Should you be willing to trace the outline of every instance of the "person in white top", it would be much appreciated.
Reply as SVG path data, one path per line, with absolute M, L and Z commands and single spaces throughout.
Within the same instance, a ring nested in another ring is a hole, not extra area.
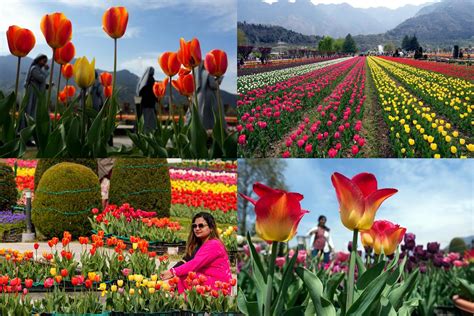
M 321 215 L 318 219 L 318 225 L 312 228 L 308 231 L 307 236 L 315 235 L 312 244 L 312 257 L 323 255 L 323 262 L 328 264 L 330 257 L 330 252 L 334 251 L 334 246 L 331 237 L 329 233 L 330 229 L 325 225 L 327 220 L 325 216 Z

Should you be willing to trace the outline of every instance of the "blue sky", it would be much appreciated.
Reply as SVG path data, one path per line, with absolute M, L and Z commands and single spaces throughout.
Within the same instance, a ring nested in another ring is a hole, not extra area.
M 180 37 L 190 40 L 194 37 L 199 38 L 203 56 L 212 49 L 222 49 L 228 53 L 229 66 L 222 86 L 225 90 L 236 92 L 236 0 L 124 0 L 120 1 L 80 0 L 37 1 L 29 0 L 24 1 L 2 0 L 0 8 L 0 55 L 9 54 L 5 33 L 9 26 L 13 24 L 28 28 L 34 32 L 37 42 L 36 48 L 28 55 L 33 58 L 40 53 L 52 55 L 39 28 L 41 17 L 47 13 L 62 12 L 72 21 L 73 27 L 72 41 L 76 47 L 76 56 L 96 57 L 96 67 L 106 70 L 113 70 L 113 41 L 102 29 L 102 16 L 105 10 L 112 6 L 125 6 L 129 12 L 129 20 L 126 35 L 118 41 L 118 69 L 127 69 L 140 76 L 147 66 L 154 66 L 156 71 L 155 80 L 161 80 L 164 76 L 156 60 L 163 51 L 178 51 Z
M 290 190 L 305 195 L 301 206 L 311 212 L 304 216 L 298 229 L 298 235 L 307 233 L 309 229 L 315 225 L 319 215 L 326 215 L 328 220 L 327 225 L 331 230 L 332 237 L 337 250 L 346 250 L 348 241 L 352 239 L 352 232 L 345 228 L 340 221 L 336 195 L 330 179 L 331 175 L 336 171 L 345 175 L 350 178 L 361 172 L 371 172 L 377 177 L 379 188 L 398 188 L 398 193 L 386 200 L 377 212 L 376 219 L 386 219 L 407 228 L 407 232 L 415 232 L 418 243 L 425 244 L 429 241 L 439 241 L 444 248 L 453 237 L 474 235 L 474 205 L 473 201 L 474 187 L 474 160 L 396 159 L 290 159 L 285 174 L 285 178 Z M 296 244 L 296 237 L 290 244 Z
M 429 2 L 438 2 L 438 0 L 310 0 L 314 4 L 334 4 L 347 3 L 354 7 L 360 8 L 379 7 L 385 7 L 393 9 L 407 5 L 417 5 Z M 284 0 L 262 0 L 268 3 L 272 3 L 280 1 L 286 1 Z M 288 2 L 294 2 L 297 0 L 288 0 Z M 306 0 L 298 0 L 301 1 L 308 1 Z

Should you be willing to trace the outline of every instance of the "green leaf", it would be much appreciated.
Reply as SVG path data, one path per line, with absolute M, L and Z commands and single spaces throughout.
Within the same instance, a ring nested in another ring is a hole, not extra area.
M 297 255 L 293 255 L 293 256 L 286 265 L 283 274 L 281 282 L 281 285 L 276 297 L 274 314 L 278 315 L 282 312 L 284 304 L 284 298 L 286 293 L 287 295 L 287 292 L 290 282 L 293 277 L 293 270 L 297 257 Z
M 373 302 L 379 301 L 381 294 L 386 284 L 386 281 L 389 275 L 385 272 L 375 278 L 365 289 L 358 298 L 352 305 L 349 309 L 346 315 L 366 315 L 370 314 Z
M 358 278 L 356 285 L 358 290 L 364 290 L 367 286 L 369 284 L 377 277 L 381 274 L 385 266 L 385 262 L 383 261 L 378 263 L 374 266 L 369 269 Z
M 418 282 L 418 279 L 419 271 L 417 268 L 414 272 L 410 273 L 409 277 L 404 281 L 402 285 L 396 288 L 389 293 L 388 298 L 390 301 L 393 307 L 397 310 L 402 306 L 404 297 L 406 296 L 409 297 L 409 296 Z
M 356 263 L 358 268 L 358 272 L 360 276 L 361 275 L 366 271 L 366 268 L 363 262 L 361 257 L 357 254 L 356 257 Z
M 399 264 L 393 272 L 391 272 L 387 282 L 388 285 L 393 285 L 397 282 L 401 275 L 404 269 L 406 263 L 407 257 L 408 256 L 405 256 L 401 264 Z
M 50 122 L 49 111 L 47 106 L 46 97 L 45 93 L 40 93 L 36 88 L 33 93 L 36 93 L 37 101 L 36 116 L 35 120 L 36 130 L 35 128 L 36 133 L 38 152 L 38 158 L 42 158 L 45 157 L 45 153 L 46 147 L 49 143 L 50 127 Z
M 200 116 L 196 106 L 191 106 L 192 108 L 189 134 L 191 143 L 191 152 L 195 158 L 207 159 L 209 155 L 207 151 L 207 134 L 202 124 Z
M 305 307 L 303 306 L 295 306 L 285 311 L 282 315 L 285 316 L 289 316 L 304 315 L 305 311 Z M 280 314 L 276 314 L 274 315 L 278 315 Z
M 57 127 L 50 135 L 48 138 L 48 143 L 43 153 L 43 157 L 48 158 L 52 158 L 59 157 L 64 149 L 66 148 L 66 146 L 64 142 L 65 135 L 64 126 L 61 124 L 57 126 Z
M 314 305 L 316 311 L 316 315 L 328 316 L 331 315 L 336 315 L 335 309 L 331 302 L 322 296 L 323 292 L 323 286 L 319 278 L 315 274 L 310 271 L 306 269 L 301 267 L 297 267 L 296 272 L 303 281 L 308 290 Z
M 253 274 L 254 274 L 254 280 L 256 288 L 257 295 L 257 299 L 259 310 L 263 311 L 263 305 L 265 301 L 266 293 L 266 282 L 267 276 L 263 267 L 260 257 L 256 251 L 254 246 L 251 240 L 249 232 L 247 234 L 247 239 L 250 250 Z
M 474 301 L 474 284 L 466 280 L 461 278 L 457 278 L 458 284 L 459 284 L 458 287 L 460 290 L 460 296 L 468 300 L 473 301 Z
M 407 301 L 404 301 L 402 307 L 397 311 L 398 315 L 399 316 L 411 316 L 413 313 L 414 309 L 418 307 L 421 299 L 419 298 L 414 298 Z
M 71 121 L 70 127 L 66 137 L 66 144 L 67 150 L 70 156 L 73 157 L 81 157 L 82 148 L 80 140 L 80 134 L 81 122 L 79 117 L 74 117 Z
M 325 288 L 324 289 L 324 297 L 331 301 L 333 301 L 334 295 L 339 285 L 343 280 L 345 275 L 346 274 L 342 272 L 340 273 L 336 273 L 331 275 L 330 279 L 328 280 Z

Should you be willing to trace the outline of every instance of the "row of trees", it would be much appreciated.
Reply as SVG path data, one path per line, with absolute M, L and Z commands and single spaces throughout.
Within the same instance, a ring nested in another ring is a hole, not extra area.
M 318 50 L 323 53 L 327 54 L 336 53 L 342 53 L 353 54 L 357 52 L 357 47 L 356 43 L 350 33 L 344 38 L 334 39 L 329 36 L 325 36 L 318 44 Z
M 420 47 L 416 36 L 414 34 L 411 38 L 407 35 L 405 35 L 402 41 L 402 45 L 401 46 L 403 50 L 410 51 L 417 51 Z

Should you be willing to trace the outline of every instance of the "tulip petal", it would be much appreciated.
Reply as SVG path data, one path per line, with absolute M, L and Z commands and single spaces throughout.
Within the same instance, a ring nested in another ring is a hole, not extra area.
M 240 196 L 245 199 L 252 203 L 254 206 L 257 202 L 255 200 L 250 197 L 245 195 L 241 193 L 239 193 Z
M 276 193 L 281 192 L 281 190 L 274 189 L 267 186 L 261 183 L 258 182 L 253 185 L 253 189 L 257 196 L 262 197 L 267 194 Z
M 369 195 L 365 200 L 365 210 L 359 223 L 358 228 L 361 229 L 369 229 L 372 225 L 377 211 L 382 203 L 388 198 L 399 191 L 395 189 L 382 189 L 374 192 Z
M 374 175 L 370 173 L 361 173 L 359 174 L 358 174 L 352 178 L 352 182 L 358 187 L 364 196 L 365 197 L 366 197 L 373 192 L 377 190 L 377 181 Z
M 340 215 L 342 223 L 349 229 L 353 230 L 359 228 L 358 225 L 360 219 L 364 214 L 364 200 L 363 195 L 359 188 L 349 179 L 343 175 L 336 172 L 332 175 L 331 180 L 336 191 L 336 193 L 340 206 Z

